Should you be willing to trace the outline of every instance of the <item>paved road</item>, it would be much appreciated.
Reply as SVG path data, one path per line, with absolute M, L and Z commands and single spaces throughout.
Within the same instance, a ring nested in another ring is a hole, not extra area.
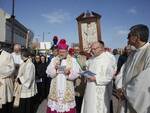
M 47 105 L 47 99 L 43 100 L 43 101 L 39 106 L 37 112 L 38 113 L 46 113 Z
M 38 113 L 46 113 L 47 105 L 47 99 L 43 100 L 43 101 L 39 106 L 37 112 Z M 118 101 L 114 96 L 113 99 L 113 112 L 111 110 L 111 113 L 116 113 L 117 113 L 117 109 Z

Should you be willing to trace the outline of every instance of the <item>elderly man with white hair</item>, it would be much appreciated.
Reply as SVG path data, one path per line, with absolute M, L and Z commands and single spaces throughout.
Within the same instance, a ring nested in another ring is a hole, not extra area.
M 12 55 L 14 60 L 15 66 L 15 70 L 14 75 L 16 78 L 20 64 L 23 62 L 21 58 L 21 45 L 20 44 L 16 44 L 15 43 L 14 48 Z

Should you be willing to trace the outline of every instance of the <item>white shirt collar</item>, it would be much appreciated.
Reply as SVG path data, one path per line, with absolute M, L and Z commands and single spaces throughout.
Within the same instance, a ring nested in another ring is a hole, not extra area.
M 148 42 L 141 47 L 135 50 L 139 51 L 145 49 L 149 44 L 150 46 L 150 43 Z

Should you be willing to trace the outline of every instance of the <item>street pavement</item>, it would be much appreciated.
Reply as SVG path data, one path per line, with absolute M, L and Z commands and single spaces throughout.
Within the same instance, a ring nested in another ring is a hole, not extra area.
M 44 99 L 41 104 L 40 104 L 38 108 L 37 113 L 46 113 L 47 105 L 47 99 Z M 117 99 L 113 96 L 112 100 L 113 98 L 113 111 L 110 111 L 110 113 L 118 113 L 118 108 L 117 110 L 118 104 L 119 104 Z M 111 110 L 112 110 L 112 109 L 111 108 Z M 119 111 L 120 111 L 120 110 L 119 109 Z
M 47 105 L 47 99 L 44 99 L 41 104 L 40 104 L 38 108 L 37 113 L 46 113 Z

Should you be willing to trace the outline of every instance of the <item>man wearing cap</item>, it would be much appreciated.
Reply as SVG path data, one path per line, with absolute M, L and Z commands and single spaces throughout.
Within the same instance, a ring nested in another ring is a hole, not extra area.
M 0 45 L 0 113 L 12 113 L 12 109 L 13 93 L 13 87 L 12 74 L 15 68 L 13 58 L 10 53 L 7 52 L 2 49 L 1 44 Z
M 149 34 L 149 30 L 147 26 L 142 24 L 138 24 L 130 28 L 130 32 L 128 35 L 128 43 L 136 48 L 129 56 L 126 62 L 121 69 L 121 71 L 118 75 L 116 79 L 116 86 L 118 89 L 118 94 L 120 97 L 124 102 L 123 106 L 121 108 L 121 113 L 150 113 L 150 101 L 149 103 L 150 97 L 150 75 L 149 77 L 150 69 L 150 45 L 148 41 Z
M 75 101 L 75 97 L 73 81 L 75 79 L 79 76 L 80 67 L 75 58 L 71 57 L 68 53 L 68 45 L 67 45 L 65 40 L 63 39 L 59 41 L 58 46 L 58 56 L 57 56 L 53 58 L 48 66 L 46 71 L 47 75 L 51 77 L 52 79 L 51 83 L 50 92 L 48 98 L 48 104 L 47 113 L 60 113 L 58 112 L 65 113 L 76 113 L 75 105 L 76 107 Z

